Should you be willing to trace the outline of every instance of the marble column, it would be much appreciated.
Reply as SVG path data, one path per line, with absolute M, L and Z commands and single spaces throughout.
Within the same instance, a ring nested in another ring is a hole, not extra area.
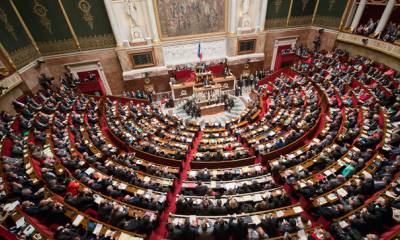
M 389 0 L 382 15 L 378 24 L 375 30 L 375 34 L 377 34 L 381 33 L 384 29 L 391 15 L 395 5 L 396 1 L 397 0 Z
M 350 11 L 347 17 L 347 19 L 344 27 L 347 28 L 349 28 L 350 27 L 356 11 L 357 7 L 356 0 L 353 0 L 352 5 L 350 9 Z
M 153 40 L 154 41 L 159 41 L 159 37 L 158 30 L 156 22 L 156 17 L 154 12 L 155 10 L 153 4 L 153 0 L 146 0 L 147 4 L 147 8 L 149 17 L 150 19 L 150 23 Z
M 118 25 L 114 11 L 113 12 L 112 0 L 104 0 L 105 7 L 108 15 L 112 30 L 117 43 L 117 46 L 121 46 L 123 41 L 121 37 L 122 35 L 119 29 L 120 29 Z
M 230 3 L 230 7 L 229 16 L 230 16 L 229 21 L 229 30 L 228 28 L 229 33 L 236 33 L 237 29 L 237 0 L 230 0 L 229 3 Z
M 258 23 L 258 27 L 259 31 L 263 31 L 265 27 L 265 23 L 266 17 L 267 12 L 268 0 L 261 0 L 261 12 Z
M 350 26 L 351 31 L 354 31 L 358 26 L 364 11 L 366 4 L 366 0 L 360 0 L 358 7 L 352 22 L 351 27 Z

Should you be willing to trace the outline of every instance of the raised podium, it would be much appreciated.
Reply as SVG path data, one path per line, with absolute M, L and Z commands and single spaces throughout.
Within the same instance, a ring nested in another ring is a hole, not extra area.
M 221 96 L 222 91 L 222 87 L 221 84 L 213 84 L 215 85 L 210 85 L 198 87 L 194 87 L 194 98 L 195 102 L 201 106 L 202 104 L 207 103 L 218 101 Z
M 221 103 L 222 93 L 222 85 L 220 84 L 213 84 L 215 85 L 210 85 L 198 87 L 194 87 L 194 99 L 195 103 L 199 106 L 201 116 L 208 115 L 216 114 L 224 111 L 225 109 L 225 105 L 222 101 Z

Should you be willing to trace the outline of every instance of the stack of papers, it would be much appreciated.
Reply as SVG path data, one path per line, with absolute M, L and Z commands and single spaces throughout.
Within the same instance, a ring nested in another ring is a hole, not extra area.
M 74 226 L 79 226 L 79 224 L 83 221 L 84 217 L 81 215 L 77 215 L 72 224 Z

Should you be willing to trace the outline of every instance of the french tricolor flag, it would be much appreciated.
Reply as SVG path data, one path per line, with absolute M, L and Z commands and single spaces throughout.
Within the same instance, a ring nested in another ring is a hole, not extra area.
M 199 41 L 198 46 L 198 50 L 197 54 L 200 60 L 201 61 L 202 61 L 203 55 L 201 49 L 201 44 Z

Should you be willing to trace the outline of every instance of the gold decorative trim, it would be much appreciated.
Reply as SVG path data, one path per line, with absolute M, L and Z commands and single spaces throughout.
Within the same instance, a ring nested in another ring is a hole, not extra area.
M 50 19 L 47 16 L 48 9 L 43 5 L 38 1 L 40 0 L 34 0 L 33 12 L 38 16 L 40 17 L 40 24 L 46 28 L 50 34 L 53 34 L 52 29 L 52 23 Z
M 128 53 L 132 69 L 137 69 L 142 68 L 155 66 L 157 61 L 156 60 L 155 55 L 153 47 L 152 49 L 146 50 L 140 50 L 129 52 Z M 152 62 L 151 63 L 138 65 L 133 62 L 133 56 L 135 55 L 139 55 L 141 54 L 151 54 L 152 58 Z
M 312 18 L 312 20 L 311 24 L 314 24 L 314 22 L 319 5 L 320 1 L 321 0 L 317 0 L 317 2 L 316 2 Z M 332 0 L 334 1 L 336 0 Z
M 288 20 L 285 18 L 276 18 L 272 19 L 267 19 L 265 24 L 265 28 L 268 29 L 278 28 L 282 28 L 286 26 L 286 24 L 285 20 Z
M 82 51 L 83 50 L 89 50 L 103 48 L 115 47 L 116 43 L 113 34 L 105 34 L 103 35 L 98 35 L 83 37 L 79 37 L 78 40 L 80 43 Z
M 58 0 L 59 5 L 64 16 L 64 18 L 67 24 L 73 38 L 75 42 L 76 47 L 80 50 L 81 50 L 79 42 L 71 23 L 67 14 L 61 0 Z
M 338 29 L 339 25 L 340 19 L 339 17 L 321 16 L 319 16 L 317 15 L 313 24 L 315 25 L 327 27 L 335 29 Z
M 41 54 L 36 42 L 33 37 L 25 22 L 20 14 L 13 1 L 14 0 L 9 0 L 10 3 L 13 9 L 19 20 L 22 25 L 25 32 L 29 38 L 33 46 L 38 53 Z
M 90 4 L 87 0 L 80 0 L 78 4 L 78 8 L 83 14 L 83 16 L 82 16 L 84 20 L 89 26 L 93 31 L 94 28 L 94 18 L 92 14 L 91 13 L 91 8 L 92 8 Z
M 310 25 L 312 20 L 312 16 L 310 15 L 308 16 L 301 16 L 291 17 L 291 19 L 289 25 L 292 26 L 299 26 Z
M 16 68 L 16 66 L 14 62 L 10 56 L 10 55 L 4 47 L 0 41 L 0 52 L 3 53 L 3 54 L 6 58 L 9 63 L 15 70 Z
M 42 51 L 43 55 L 61 54 L 62 53 L 73 52 L 77 50 L 76 47 L 76 42 L 71 38 L 68 39 L 60 40 L 47 41 L 43 42 L 38 42 L 39 47 Z
M 0 9 L 0 21 L 3 22 L 5 28 L 7 32 L 11 34 L 15 41 L 18 41 L 18 39 L 15 33 L 13 25 L 12 26 L 8 20 L 8 17 L 5 11 L 1 8 Z
M 33 46 L 29 45 L 30 46 L 22 47 L 10 53 L 11 57 L 14 61 L 18 69 L 24 66 L 25 66 L 40 56 Z
M 1 87 L 6 88 L 2 93 L 0 97 L 4 96 L 5 95 L 10 92 L 20 84 L 23 82 L 23 81 L 19 74 L 17 73 L 12 73 L 5 78 L 1 80 L 0 85 Z M 18 94 L 18 96 L 22 94 L 22 91 L 21 90 L 17 91 L 21 93 L 21 94 Z
M 237 55 L 241 55 L 246 54 L 254 53 L 256 52 L 257 42 L 257 38 L 241 38 L 243 39 L 238 39 L 237 42 Z M 240 48 L 240 43 L 246 41 L 253 41 L 254 43 L 254 48 L 250 50 L 246 51 L 241 51 Z
M 350 10 L 350 5 L 352 5 L 355 0 L 348 0 L 347 3 L 347 4 L 344 11 L 340 21 L 339 28 L 339 30 L 342 29 L 343 23 L 345 18 L 347 18 Z
M 375 50 L 383 54 L 385 54 L 396 58 L 400 58 L 400 46 L 390 43 L 375 39 L 369 38 L 368 37 L 369 42 L 365 45 L 362 40 L 367 37 L 349 33 L 339 32 L 337 39 L 338 41 L 345 42 L 374 50 Z
M 288 10 L 288 15 L 286 23 L 286 26 L 289 26 L 289 22 L 291 17 L 291 15 L 293 4 L 293 0 L 290 0 L 289 11 Z

